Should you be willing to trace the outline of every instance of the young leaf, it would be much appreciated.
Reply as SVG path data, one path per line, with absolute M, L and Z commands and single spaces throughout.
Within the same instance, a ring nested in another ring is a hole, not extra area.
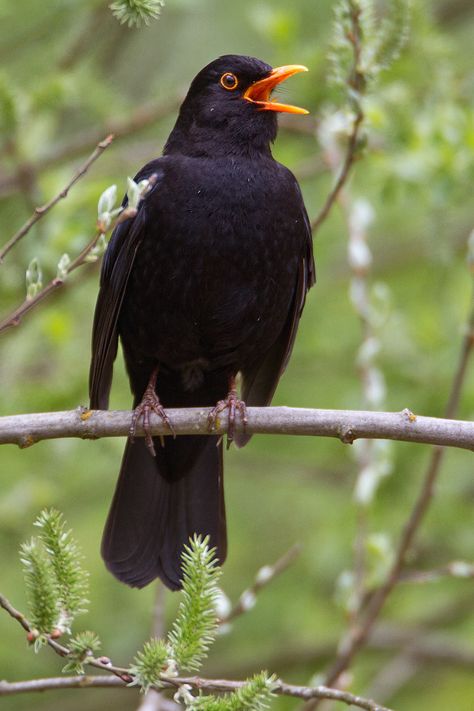
M 208 549 L 209 537 L 204 538 L 195 535 L 183 552 L 182 560 L 183 578 L 183 599 L 179 607 L 178 616 L 168 637 L 171 657 L 176 661 L 177 667 L 181 670 L 198 670 L 206 654 L 216 635 L 217 625 L 216 607 L 220 593 L 217 585 L 221 572 L 217 565 L 217 560 L 215 556 L 215 549 Z
M 130 669 L 130 674 L 134 676 L 134 680 L 133 685 L 139 685 L 142 691 L 146 692 L 151 685 L 159 686 L 160 682 L 159 676 L 164 673 L 169 665 L 169 651 L 165 642 L 159 639 L 152 639 L 145 643 L 142 651 L 138 652 Z
M 55 509 L 42 511 L 34 525 L 40 528 L 39 536 L 48 554 L 56 582 L 58 602 L 61 613 L 59 626 L 62 631 L 68 631 L 75 616 L 87 611 L 88 573 L 81 568 L 82 556 L 70 530 L 66 530 L 62 514 Z
M 99 199 L 98 204 L 98 214 L 99 220 L 103 214 L 111 212 L 113 209 L 116 201 L 117 195 L 117 185 L 111 185 L 102 193 Z
M 101 645 L 99 638 L 93 631 L 84 631 L 69 640 L 69 645 L 70 653 L 67 664 L 63 668 L 63 672 L 67 673 L 80 674 L 84 674 L 84 663 L 87 657 L 91 657 L 100 649 Z
M 276 679 L 273 675 L 269 677 L 264 671 L 249 679 L 244 686 L 234 692 L 219 697 L 215 696 L 202 696 L 194 697 L 193 701 L 187 704 L 188 711 L 264 711 L 269 708 L 271 701 L 274 696 L 274 691 L 276 683 Z
M 26 271 L 27 300 L 32 300 L 42 288 L 42 272 L 39 261 L 36 257 L 31 260 Z
M 57 627 L 60 616 L 60 608 L 58 596 L 58 586 L 51 561 L 44 548 L 36 539 L 32 538 L 29 542 L 25 542 L 20 549 L 20 559 L 23 565 L 23 569 L 27 594 L 30 620 L 34 628 L 42 635 L 49 634 Z

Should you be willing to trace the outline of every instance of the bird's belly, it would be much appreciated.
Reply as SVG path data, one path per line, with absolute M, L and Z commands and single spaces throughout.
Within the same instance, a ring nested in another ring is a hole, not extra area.
M 286 319 L 296 279 L 296 266 L 291 259 L 268 259 L 267 249 L 258 249 L 259 244 L 227 244 L 224 250 L 221 245 L 202 244 L 198 250 L 192 250 L 188 244 L 185 259 L 177 239 L 169 249 L 162 243 L 159 258 L 139 258 L 134 268 L 124 301 L 119 326 L 126 349 L 134 351 L 134 360 L 154 359 L 170 368 L 181 369 L 189 363 L 200 361 L 209 369 L 225 368 L 235 370 L 261 356 L 272 344 L 278 336 Z

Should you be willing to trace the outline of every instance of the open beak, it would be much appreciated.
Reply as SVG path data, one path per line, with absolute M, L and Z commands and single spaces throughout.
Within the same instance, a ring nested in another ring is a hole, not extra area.
M 309 112 L 305 109 L 290 105 L 279 103 L 271 100 L 271 93 L 276 86 L 294 74 L 308 71 L 307 67 L 300 65 L 286 65 L 273 69 L 268 76 L 252 84 L 243 94 L 243 98 L 255 104 L 262 110 L 270 110 L 280 112 L 285 112 L 295 114 L 308 114 Z

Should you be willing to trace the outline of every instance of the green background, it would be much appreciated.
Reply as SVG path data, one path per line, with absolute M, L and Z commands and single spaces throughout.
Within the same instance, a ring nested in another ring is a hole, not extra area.
M 327 82 L 333 2 L 298 0 L 292 3 L 218 0 L 169 0 L 159 21 L 137 31 L 119 25 L 103 2 L 0 0 L 0 221 L 3 244 L 39 204 L 58 192 L 94 146 L 94 141 L 77 153 L 68 148 L 83 134 L 107 135 L 111 120 L 126 120 L 138 106 L 169 102 L 173 108 L 200 67 L 222 53 L 253 54 L 272 64 L 303 63 L 311 70 L 285 85 L 284 98 L 311 110 L 311 117 L 290 117 L 293 130 L 281 129 L 273 154 L 298 174 L 310 216 L 315 217 L 333 183 L 315 136 L 304 129 L 343 106 L 343 95 Z M 414 2 L 413 25 L 407 49 L 366 100 L 369 146 L 351 178 L 349 199 L 368 199 L 376 215 L 368 237 L 374 260 L 369 278 L 384 314 L 375 332 L 381 348 L 376 361 L 386 380 L 385 408 L 442 416 L 456 364 L 471 297 L 471 277 L 466 262 L 466 242 L 473 223 L 474 135 L 472 49 L 474 14 L 471 2 Z M 353 494 L 358 468 L 353 449 L 331 439 L 258 436 L 244 450 L 227 452 L 225 466 L 230 553 L 222 577 L 225 591 L 234 602 L 262 565 L 273 562 L 297 540 L 304 546 L 296 563 L 259 595 L 257 606 L 234 622 L 231 632 L 218 638 L 203 672 L 235 679 L 265 668 L 290 682 L 307 683 L 325 669 L 348 622 L 339 579 L 342 571 L 353 569 L 358 513 Z M 42 507 L 53 505 L 63 511 L 83 549 L 91 576 L 91 613 L 78 619 L 76 630 L 93 628 L 103 640 L 103 651 L 118 665 L 127 664 L 149 633 L 155 587 L 136 592 L 118 583 L 106 572 L 99 556 L 100 536 L 119 467 L 124 441 L 108 439 L 97 441 L 60 440 L 40 443 L 25 451 L 9 445 L 0 451 L 0 590 L 23 611 L 25 598 L 18 556 L 19 544 L 33 533 L 32 522 Z M 91 323 L 98 282 L 98 264 L 77 271 L 64 288 L 0 338 L 0 410 L 2 414 L 69 409 L 86 404 Z M 290 365 L 279 386 L 274 404 L 328 408 L 362 408 L 364 400 L 356 359 L 361 342 L 361 325 L 349 298 L 350 271 L 347 258 L 347 223 L 338 205 L 314 240 L 319 282 L 309 295 Z M 435 582 L 399 585 L 385 607 L 381 627 L 405 632 L 437 652 L 449 645 L 470 651 L 470 664 L 418 659 L 405 683 L 378 699 L 396 708 L 469 711 L 474 708 L 474 638 L 473 579 L 443 578 Z M 0 270 L 0 296 L 2 316 L 24 299 L 24 270 L 33 257 L 40 259 L 45 281 L 53 277 L 62 252 L 75 256 L 94 233 L 97 198 L 113 182 L 122 193 L 127 177 L 160 152 L 176 115 L 172 107 L 163 119 L 116 140 L 80 183 L 8 256 Z M 473 560 L 474 540 L 472 454 L 448 451 L 432 505 L 418 536 L 408 567 L 429 571 L 455 560 Z M 422 481 L 430 452 L 426 446 L 393 443 L 387 453 L 393 472 L 382 481 L 367 515 L 368 533 L 383 533 L 394 546 Z M 0 614 L 0 678 L 13 680 L 60 674 L 61 660 L 48 649 L 35 656 L 18 625 Z M 135 708 L 136 692 L 86 690 L 2 699 L 2 708 L 29 709 Z M 372 683 L 401 650 L 370 647 L 354 663 L 351 691 L 372 693 Z M 130 408 L 128 386 L 120 357 L 115 372 L 111 408 Z M 471 419 L 474 407 L 472 372 L 466 380 L 459 417 Z M 167 620 L 171 620 L 179 597 L 166 595 Z M 3 180 L 21 170 L 22 185 L 13 189 Z M 277 700 L 275 709 L 297 708 L 297 701 Z M 370 569 L 376 579 L 387 560 L 383 558 Z

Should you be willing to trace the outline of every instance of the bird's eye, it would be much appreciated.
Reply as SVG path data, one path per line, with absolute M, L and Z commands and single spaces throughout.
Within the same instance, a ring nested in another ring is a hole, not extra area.
M 236 76 L 232 73 L 226 73 L 221 76 L 220 81 L 221 85 L 227 90 L 234 90 L 238 85 L 238 80 Z

